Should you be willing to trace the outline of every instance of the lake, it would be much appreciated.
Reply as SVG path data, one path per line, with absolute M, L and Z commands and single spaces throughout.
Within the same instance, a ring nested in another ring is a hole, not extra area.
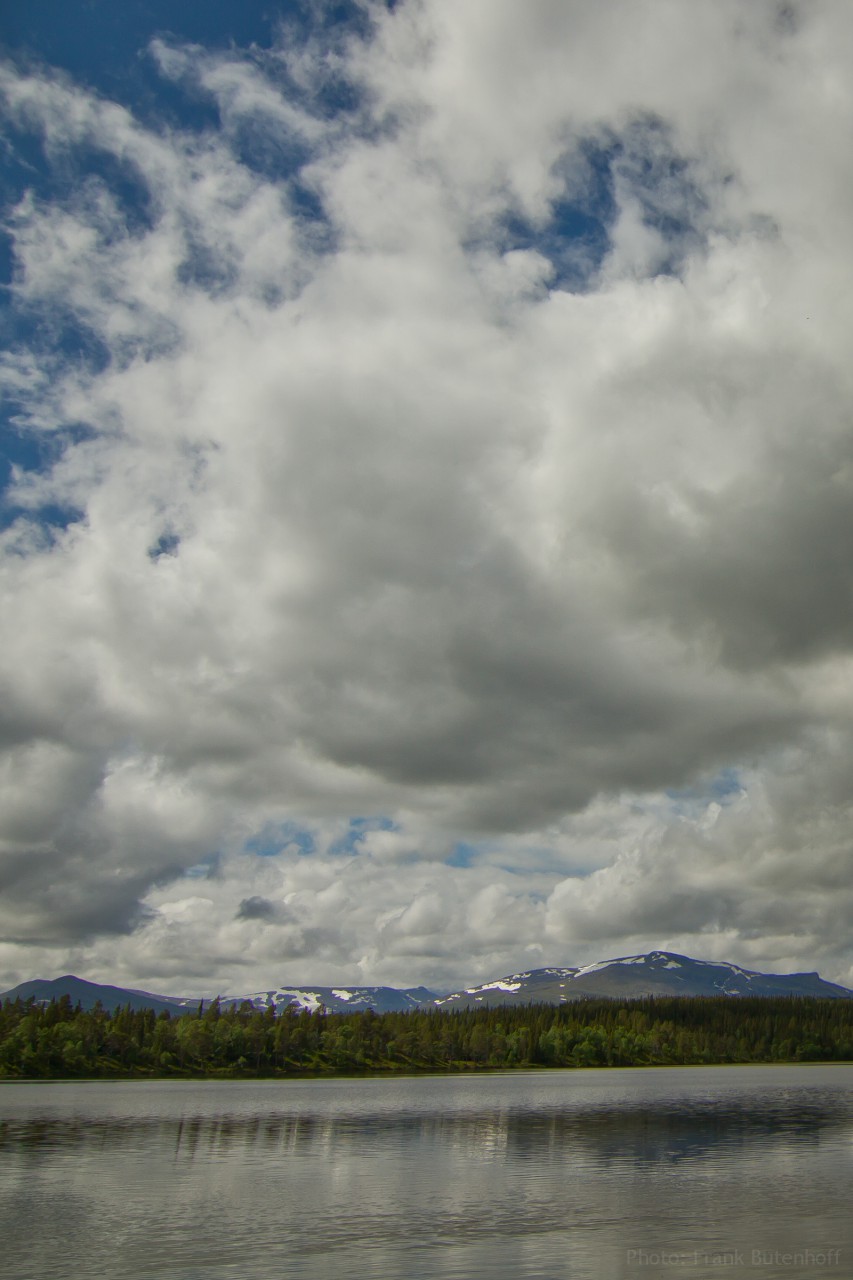
M 0 1275 L 18 1280 L 350 1280 L 566 1280 L 662 1277 L 832 1277 L 853 1277 L 853 1230 L 850 1211 L 853 1164 L 853 1065 L 569 1070 L 471 1075 L 290 1081 L 17 1083 L 0 1084 Z

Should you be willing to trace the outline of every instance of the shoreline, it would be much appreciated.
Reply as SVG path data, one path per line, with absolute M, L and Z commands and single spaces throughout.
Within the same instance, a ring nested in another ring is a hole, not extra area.
M 7 1085 L 154 1083 L 172 1082 L 178 1084 L 220 1083 L 251 1084 L 265 1083 L 274 1084 L 299 1081 L 384 1080 L 402 1079 L 516 1075 L 522 1073 L 542 1075 L 639 1071 L 752 1069 L 783 1068 L 852 1068 L 853 1060 L 827 1060 L 813 1059 L 806 1061 L 777 1060 L 738 1062 L 602 1064 L 574 1066 L 527 1063 L 515 1067 L 474 1065 L 442 1071 L 433 1068 L 329 1072 L 325 1071 L 266 1074 L 124 1074 L 96 1076 L 0 1076 L 0 1087 Z

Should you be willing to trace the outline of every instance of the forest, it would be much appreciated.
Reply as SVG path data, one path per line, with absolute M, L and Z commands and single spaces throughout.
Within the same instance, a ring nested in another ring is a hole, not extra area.
M 211 1005 L 180 1016 L 121 1008 L 84 1010 L 65 997 L 47 1004 L 18 1000 L 0 1005 L 0 1078 L 265 1077 L 400 1072 L 438 1072 L 520 1068 L 567 1068 L 742 1063 L 853 1061 L 853 1001 L 809 998 L 661 998 L 577 1001 L 560 1006 L 540 1005 L 449 1011 L 430 1009 L 381 1014 L 312 1012 L 294 1009 L 256 1011 L 248 1002 L 238 1008 Z

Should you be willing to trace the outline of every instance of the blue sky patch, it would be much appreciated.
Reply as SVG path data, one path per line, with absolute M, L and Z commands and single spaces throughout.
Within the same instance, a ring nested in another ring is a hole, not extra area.
M 615 143 L 611 169 L 615 181 L 639 204 L 644 225 L 657 232 L 666 246 L 666 253 L 656 266 L 655 275 L 677 275 L 682 271 L 686 256 L 700 245 L 704 239 L 703 225 L 708 213 L 706 199 L 697 182 L 688 159 L 679 153 L 671 128 L 655 117 L 649 116 L 635 121 Z
M 744 792 L 745 788 L 737 768 L 727 767 L 722 769 L 710 779 L 704 780 L 686 788 L 668 789 L 665 794 L 673 801 L 676 811 L 680 813 L 694 812 L 696 808 L 702 808 L 711 803 L 725 805 Z
M 148 554 L 150 559 L 155 561 L 165 557 L 177 555 L 180 546 L 181 540 L 179 535 L 173 532 L 164 532 L 157 540 L 149 550 Z
M 236 3 L 232 0 L 143 0 L 129 5 L 110 0 L 89 0 L 77 4 L 62 0 L 28 0 L 24 3 L 5 6 L 0 51 L 23 67 L 47 63 L 70 74 L 80 83 L 131 108 L 140 119 L 149 123 L 171 110 L 182 127 L 211 127 L 217 118 L 203 94 L 192 104 L 168 89 L 156 72 L 146 51 L 153 39 L 197 45 L 212 53 L 255 48 L 259 55 L 282 42 L 284 46 L 303 47 L 311 39 L 327 51 L 346 38 L 367 36 L 371 21 L 364 8 L 353 0 L 331 3 L 314 0 L 278 0 L 274 4 Z M 358 104 L 355 89 L 333 70 L 315 98 L 317 112 L 327 115 L 351 111 Z
M 635 120 L 620 135 L 610 129 L 599 137 L 584 139 L 555 165 L 555 173 L 565 181 L 565 193 L 552 202 L 547 222 L 530 221 L 515 211 L 507 215 L 498 229 L 498 245 L 502 252 L 530 249 L 548 258 L 554 270 L 549 287 L 569 292 L 584 292 L 595 287 L 600 270 L 612 246 L 612 233 L 624 200 L 636 201 L 644 225 L 659 233 L 667 251 L 653 267 L 652 274 L 679 274 L 687 254 L 702 241 L 697 225 L 706 214 L 706 205 L 687 159 L 679 154 L 670 130 L 652 117 Z
M 454 846 L 449 856 L 445 861 L 446 865 L 461 868 L 469 868 L 475 860 L 479 851 L 478 847 L 468 842 L 459 841 Z
M 383 816 L 374 816 L 370 817 L 354 817 L 350 819 L 348 829 L 346 833 L 331 843 L 328 849 L 328 853 L 334 855 L 343 855 L 357 853 L 369 832 L 382 830 L 383 831 L 396 830 L 396 825 L 390 818 Z
M 276 857 L 288 849 L 295 849 L 301 854 L 311 854 L 316 848 L 313 835 L 307 830 L 292 822 L 286 822 L 268 826 L 247 841 L 244 846 L 246 852 L 262 858 Z
M 49 470 L 61 457 L 65 450 L 94 437 L 94 432 L 85 424 L 69 424 L 64 430 L 48 433 L 35 433 L 20 429 L 0 412 L 0 530 L 7 528 L 22 515 L 38 519 L 47 534 L 64 529 L 83 518 L 84 512 L 75 507 L 46 504 L 35 509 L 17 503 L 9 489 L 16 471 L 24 477 L 28 472 L 39 474 Z M 5 405 L 2 410 L 8 412 L 14 405 Z
M 178 5 L 162 0 L 126 6 L 103 0 L 71 5 L 64 0 L 30 0 L 5 12 L 0 53 L 21 72 L 68 74 L 80 85 L 129 109 L 144 128 L 177 129 L 201 138 L 222 128 L 216 99 L 197 81 L 195 58 L 239 52 L 240 64 L 247 59 L 288 99 L 322 119 L 359 110 L 359 93 L 342 75 L 339 59 L 328 58 L 328 74 L 309 87 L 294 82 L 277 50 L 316 48 L 320 62 L 349 38 L 366 36 L 371 23 L 363 7 L 354 2 L 325 3 L 291 0 L 269 6 L 236 5 L 230 0 L 194 0 Z M 142 326 L 142 331 L 114 341 L 110 351 L 75 310 L 52 298 L 48 308 L 15 296 L 14 209 L 25 197 L 43 205 L 80 213 L 106 246 L 115 239 L 145 235 L 158 222 L 157 193 L 132 162 L 86 142 L 48 154 L 39 129 L 7 120 L 0 162 L 0 284 L 7 286 L 0 308 L 0 343 L 12 352 L 56 362 L 57 374 L 71 362 L 97 374 L 112 360 L 123 362 L 171 348 L 177 336 L 165 320 Z M 318 195 L 299 174 L 310 155 L 304 140 L 250 112 L 231 121 L 235 155 L 247 169 L 280 186 L 316 253 L 334 248 L 334 237 Z M 44 472 L 56 459 L 55 445 L 28 436 L 23 404 L 11 392 L 0 404 L 0 501 L 10 482 L 13 467 Z M 208 244 L 203 229 L 186 225 L 186 255 L 177 276 L 188 287 L 216 296 L 235 284 L 236 268 L 220 245 Z M 165 74 L 151 47 L 155 38 L 179 53 L 188 46 L 185 74 Z M 56 509 L 41 512 L 45 526 L 64 525 L 80 515 Z M 279 305 L 285 292 L 266 285 L 267 305 Z M 0 519 L 6 526 L 18 512 L 6 501 Z
M 610 245 L 609 229 L 617 213 L 613 192 L 612 161 L 618 154 L 618 148 L 610 138 L 603 143 L 590 139 L 583 142 L 554 167 L 558 174 L 562 173 L 566 186 L 565 194 L 551 203 L 550 216 L 545 224 L 527 219 L 517 211 L 509 212 L 498 227 L 498 243 L 502 253 L 518 250 L 534 250 L 549 259 L 554 269 L 550 287 L 570 292 L 583 292 L 591 286 Z

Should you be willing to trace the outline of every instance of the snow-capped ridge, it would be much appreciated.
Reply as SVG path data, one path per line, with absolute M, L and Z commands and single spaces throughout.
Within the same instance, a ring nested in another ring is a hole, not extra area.
M 542 1003 L 561 1004 L 574 1000 L 596 998 L 627 999 L 676 996 L 821 996 L 827 998 L 851 998 L 853 992 L 836 984 L 823 981 L 817 973 L 767 974 L 749 970 L 730 962 L 698 960 L 676 953 L 658 950 L 649 953 L 617 957 L 573 968 L 543 968 L 477 985 L 436 1000 L 438 1007 L 458 1008 L 509 1003 L 514 1004 Z
M 377 986 L 283 985 L 247 995 L 221 995 L 216 998 L 222 1008 L 239 1007 L 246 1002 L 258 1010 L 272 1009 L 278 1014 L 290 1007 L 311 1012 L 390 1012 L 424 1008 L 465 1009 L 507 1004 L 563 1004 L 574 1000 L 701 996 L 775 996 L 853 998 L 853 990 L 821 979 L 816 971 L 787 974 L 770 974 L 749 970 L 730 962 L 703 960 L 658 950 L 643 955 L 623 956 L 578 967 L 551 966 L 507 975 L 442 996 L 424 987 L 401 989 Z M 33 999 L 43 1004 L 65 996 L 89 1010 L 98 1003 L 110 1010 L 120 1006 L 148 1008 L 178 1016 L 211 1005 L 211 999 L 194 996 L 159 996 L 140 990 L 106 986 L 67 975 L 59 979 L 29 981 L 0 994 L 1 999 Z

